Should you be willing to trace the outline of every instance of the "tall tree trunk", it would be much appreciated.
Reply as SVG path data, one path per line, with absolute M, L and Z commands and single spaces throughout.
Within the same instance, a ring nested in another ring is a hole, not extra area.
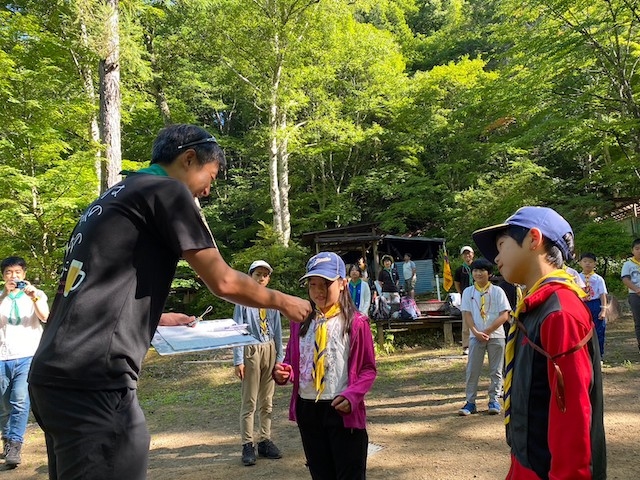
M 82 60 L 81 56 L 71 48 L 70 53 L 82 81 L 84 90 L 87 97 L 90 101 L 92 105 L 96 105 L 96 94 L 93 79 L 93 71 L 87 62 Z M 89 127 L 89 135 L 94 145 L 99 145 L 101 136 L 100 133 L 100 127 L 97 115 L 92 112 Z M 102 163 L 102 158 L 101 151 L 97 150 L 95 156 L 95 161 L 94 166 L 96 173 L 96 177 L 98 181 L 97 186 L 98 193 L 100 192 Z M 80 17 L 80 35 L 82 46 L 87 50 L 89 46 L 89 38 L 85 21 Z
M 105 0 L 110 9 L 107 21 L 107 53 L 106 58 L 100 61 L 100 109 L 101 137 L 105 147 L 105 156 L 102 163 L 101 176 L 101 191 L 105 191 L 120 180 L 120 174 L 122 161 L 121 154 L 121 106 L 120 83 L 119 50 L 119 31 L 118 0 Z
M 273 214 L 273 223 L 274 231 L 281 241 L 283 241 L 282 206 L 281 201 L 278 170 L 279 156 L 278 133 L 278 107 L 273 98 L 270 108 L 269 119 L 269 150 L 268 169 L 270 184 L 270 195 Z
M 153 44 L 153 40 L 154 36 L 149 32 L 145 37 L 145 41 L 146 49 L 149 54 L 149 59 L 151 67 L 153 78 L 151 85 L 151 92 L 154 97 L 164 124 L 166 126 L 172 123 L 170 108 L 165 95 L 162 81 L 158 72 L 156 56 Z
M 283 177 L 281 161 L 282 151 L 281 139 L 279 137 L 282 113 L 279 106 L 279 91 L 282 74 L 283 57 L 280 49 L 278 33 L 274 37 L 274 48 L 276 52 L 276 64 L 273 73 L 271 88 L 269 115 L 269 162 L 270 194 L 273 211 L 273 225 L 276 233 L 283 245 L 288 245 L 290 233 L 290 226 L 288 222 L 288 177 Z M 282 180 L 284 180 L 286 188 L 283 195 Z M 285 239 L 285 231 L 289 232 Z M 284 222 L 287 217 L 287 223 Z M 284 209 L 286 206 L 286 214 Z
M 289 199 L 288 195 L 290 189 L 288 160 L 289 156 L 288 145 L 288 137 L 286 134 L 286 129 L 287 123 L 286 118 L 286 114 L 280 114 L 280 130 L 281 136 L 278 152 L 278 173 L 279 191 L 281 210 L 280 214 L 282 227 L 282 241 L 284 246 L 288 246 L 291 235 L 291 227 L 289 205 Z

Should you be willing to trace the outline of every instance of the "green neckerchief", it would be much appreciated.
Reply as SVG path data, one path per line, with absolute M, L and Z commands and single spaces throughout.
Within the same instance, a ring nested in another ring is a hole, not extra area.
M 473 285 L 474 283 L 474 281 L 471 268 L 470 267 L 470 266 L 465 263 L 463 263 L 462 267 L 464 272 L 467 273 L 469 280 L 469 286 Z
M 12 303 L 9 314 L 8 323 L 12 325 L 21 325 L 21 318 L 18 306 L 17 301 L 20 298 L 24 295 L 24 291 L 20 290 L 17 293 L 9 292 L 7 296 L 11 299 Z
M 168 173 L 158 164 L 151 164 L 150 166 L 134 171 L 124 170 L 119 173 L 126 175 L 143 173 L 141 174 L 147 174 L 161 176 L 168 176 Z

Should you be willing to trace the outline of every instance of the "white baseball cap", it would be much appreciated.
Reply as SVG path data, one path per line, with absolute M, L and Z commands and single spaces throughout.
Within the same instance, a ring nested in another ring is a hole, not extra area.
M 461 255 L 467 251 L 471 251 L 469 252 L 474 253 L 474 251 L 472 247 L 467 245 L 468 246 L 463 246 L 460 251 L 460 253 Z
M 273 269 L 266 261 L 262 260 L 255 260 L 250 266 L 248 271 L 250 275 L 251 273 L 252 275 L 253 271 L 259 267 L 263 267 L 267 269 L 271 275 L 272 271 L 273 273 Z

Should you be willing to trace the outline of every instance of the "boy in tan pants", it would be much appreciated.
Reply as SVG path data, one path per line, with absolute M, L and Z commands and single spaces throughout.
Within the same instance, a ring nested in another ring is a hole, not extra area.
M 271 439 L 271 425 L 272 403 L 275 384 L 271 373 L 276 362 L 282 362 L 284 357 L 283 350 L 280 312 L 276 310 L 252 308 L 236 305 L 233 317 L 237 324 L 246 324 L 250 333 L 262 343 L 234 348 L 234 361 L 236 376 L 242 380 L 242 400 L 240 421 L 242 440 L 242 463 L 246 466 L 256 465 L 256 454 L 253 441 L 254 415 L 257 408 L 259 429 L 258 456 L 277 460 L 283 456 Z M 268 285 L 273 268 L 262 259 L 252 262 L 248 273 L 258 283 L 263 286 Z

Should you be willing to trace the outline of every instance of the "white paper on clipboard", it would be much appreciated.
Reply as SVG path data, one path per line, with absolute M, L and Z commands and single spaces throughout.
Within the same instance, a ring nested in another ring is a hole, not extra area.
M 201 320 L 194 327 L 180 326 L 159 326 L 151 342 L 153 346 L 160 355 L 167 355 L 234 347 L 260 343 L 258 339 L 249 334 L 246 325 L 239 325 L 232 319 L 222 319 L 218 320 Z

